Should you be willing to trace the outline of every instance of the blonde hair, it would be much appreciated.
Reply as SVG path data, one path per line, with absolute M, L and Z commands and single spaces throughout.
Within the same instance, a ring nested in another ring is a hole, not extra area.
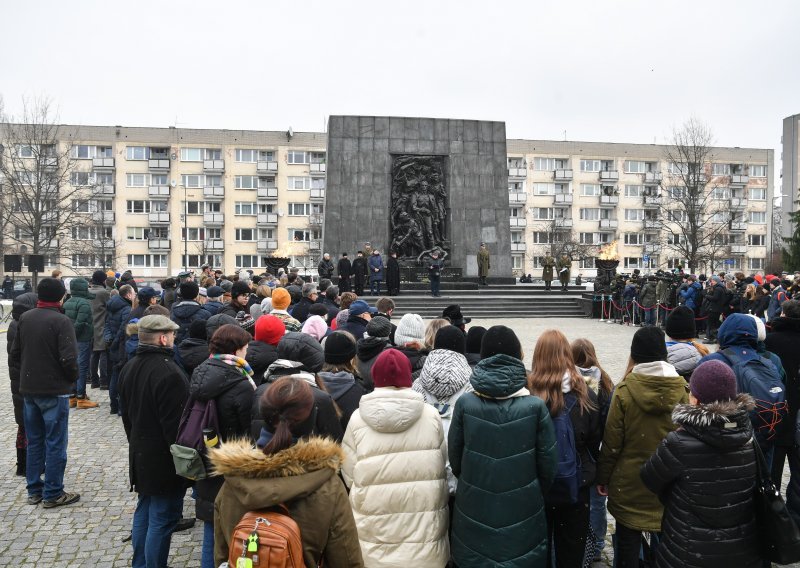
M 595 367 L 600 371 L 600 388 L 609 395 L 612 391 L 614 385 L 607 372 L 600 366 L 593 343 L 587 339 L 583 338 L 578 338 L 571 345 L 571 350 L 574 362 L 578 367 L 586 368 Z
M 262 299 L 267 298 L 271 298 L 272 292 L 272 288 L 265 284 L 258 286 L 256 290 L 257 296 Z
M 451 324 L 447 319 L 439 318 L 429 321 L 426 329 L 424 339 L 424 348 L 430 350 L 434 350 L 435 336 L 439 330 Z
M 583 377 L 576 369 L 569 342 L 561 331 L 554 329 L 550 329 L 543 332 L 536 342 L 532 362 L 532 370 L 529 375 L 528 382 L 530 390 L 548 404 L 551 416 L 557 416 L 564 407 L 564 394 L 562 390 L 563 378 L 565 374 L 570 373 L 571 389 L 576 396 L 582 412 L 586 412 L 594 408 L 588 393 L 588 387 Z
M 756 286 L 753 284 L 748 284 L 745 289 L 744 295 L 748 300 L 752 300 L 755 299 L 756 293 Z

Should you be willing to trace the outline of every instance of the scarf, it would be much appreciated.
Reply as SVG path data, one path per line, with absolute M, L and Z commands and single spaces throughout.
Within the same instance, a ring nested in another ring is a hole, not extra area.
M 36 308 L 56 308 L 59 312 L 63 312 L 63 310 L 61 302 L 53 302 L 49 301 L 37 300 Z
M 253 389 L 255 391 L 257 387 L 253 379 L 254 373 L 252 369 L 245 359 L 243 359 L 232 354 L 215 354 L 210 356 L 211 359 L 215 359 L 237 368 L 241 373 L 250 383 Z

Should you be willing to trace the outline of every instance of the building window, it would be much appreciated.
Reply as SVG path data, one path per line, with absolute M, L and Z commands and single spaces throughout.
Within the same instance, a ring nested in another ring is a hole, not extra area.
M 644 220 L 645 215 L 643 214 L 645 213 L 644 209 L 625 209 L 625 221 L 640 221 Z
M 729 199 L 730 195 L 727 187 L 714 187 L 711 193 L 712 199 L 723 200 Z
M 634 174 L 646 173 L 648 171 L 648 166 L 647 162 L 641 161 L 636 161 L 626 160 L 624 163 L 624 172 Z
M 668 212 L 668 219 L 673 222 L 680 223 L 684 223 L 688 220 L 688 215 L 686 211 L 682 210 L 672 210 Z M 720 222 L 726 222 L 724 220 Z
M 235 215 L 242 215 L 253 216 L 257 214 L 257 210 L 256 203 L 252 202 L 235 202 Z
M 767 177 L 767 165 L 751 165 L 749 169 L 749 173 L 750 177 Z
M 290 176 L 287 178 L 288 182 L 288 190 L 309 190 L 311 187 L 311 177 L 295 176 Z
M 206 175 L 204 183 L 206 187 L 223 187 L 222 175 Z
M 748 266 L 750 270 L 763 270 L 765 265 L 765 258 L 748 258 Z
M 165 186 L 169 184 L 168 179 L 168 174 L 150 174 L 150 184 L 148 185 L 155 186 Z
M 126 146 L 126 160 L 145 160 L 149 159 L 150 151 L 149 147 L 137 146 Z
M 204 152 L 204 148 L 181 148 L 181 161 L 188 162 L 198 162 L 203 161 Z
M 538 220 L 549 220 L 562 219 L 565 217 L 565 213 L 566 209 L 560 208 L 541 208 L 537 207 L 533 209 L 533 219 Z
M 148 174 L 126 174 L 126 183 L 127 187 L 146 187 L 148 184 Z
M 611 234 L 607 233 L 580 233 L 579 240 L 581 244 L 586 244 L 590 245 L 603 244 L 609 243 L 611 239 Z
M 244 268 L 255 268 L 259 267 L 259 255 L 236 255 L 235 262 L 237 269 Z
M 580 160 L 580 171 L 585 172 L 599 172 L 601 169 L 601 160 Z
M 755 224 L 766 224 L 766 212 L 762 212 L 751 211 L 749 214 L 749 222 Z
M 643 186 L 639 185 L 625 185 L 625 197 L 633 197 L 637 198 L 643 196 Z
M 238 162 L 250 163 L 254 163 L 258 161 L 258 155 L 259 151 L 254 149 L 235 149 L 235 161 Z
M 126 256 L 128 259 L 127 266 L 132 267 L 151 267 L 158 268 L 167 266 L 167 254 L 130 254 Z
M 599 184 L 581 184 L 581 195 L 586 196 L 601 196 L 601 188 Z
M 668 189 L 668 194 L 671 199 L 677 200 L 684 199 L 687 194 L 686 187 L 682 186 L 670 186 Z
M 644 233 L 624 233 L 624 243 L 627 245 L 631 245 L 635 246 L 644 244 Z
M 246 189 L 250 190 L 258 188 L 258 176 L 246 175 L 236 175 L 235 178 L 235 189 Z
M 756 235 L 750 234 L 752 235 L 748 235 L 748 244 L 751 246 L 765 246 L 766 240 L 766 235 Z
M 750 200 L 759 201 L 766 201 L 766 188 L 749 188 L 749 192 L 748 195 Z
M 600 209 L 596 208 L 580 208 L 579 212 L 579 216 L 581 220 L 595 221 L 600 219 Z
M 91 184 L 92 179 L 91 172 L 79 172 L 76 171 L 72 172 L 71 171 L 70 182 L 73 186 L 87 186 Z
M 292 164 L 309 164 L 309 153 L 304 151 L 289 150 L 287 153 L 287 163 Z
M 245 242 L 256 241 L 256 229 L 248 228 L 244 228 L 240 229 L 235 229 L 235 241 Z
M 203 228 L 184 228 L 181 232 L 181 239 L 188 241 L 198 242 L 206 240 L 206 230 Z
M 297 242 L 308 242 L 311 240 L 316 240 L 321 238 L 321 231 L 317 229 L 288 229 L 288 236 L 289 240 Z
M 72 238 L 75 240 L 87 240 L 98 239 L 102 237 L 108 239 L 113 237 L 113 227 L 81 226 L 72 228 Z
M 553 233 L 547 232 L 533 232 L 532 234 L 533 244 L 551 244 L 553 241 Z M 513 234 L 522 235 L 518 232 L 516 233 L 512 232 L 512 242 L 523 242 L 521 241 L 513 241 Z
M 309 203 L 288 203 L 288 216 L 309 216 L 311 212 L 311 208 Z
M 322 164 L 326 163 L 326 152 L 310 152 L 310 162 L 314 164 Z
M 186 215 L 202 215 L 205 211 L 205 202 L 201 201 L 185 201 L 183 203 L 184 211 Z
M 204 175 L 182 175 L 182 185 L 187 188 L 200 188 L 204 186 Z
M 127 227 L 127 240 L 148 240 L 150 233 L 150 229 L 143 227 Z
M 731 169 L 730 164 L 726 164 L 714 163 L 712 167 L 712 175 L 718 176 L 725 175 L 731 175 Z
M 596 268 L 595 263 L 595 257 L 588 257 L 580 259 L 579 264 L 579 269 L 592 269 Z
M 525 181 L 518 181 L 516 182 L 508 182 L 508 189 L 510 193 L 525 193 Z
M 132 214 L 144 214 L 150 212 L 151 204 L 153 202 L 141 200 L 128 200 L 126 203 L 126 209 L 127 213 Z
M 534 195 L 555 195 L 555 183 L 534 183 Z
M 517 270 L 521 270 L 523 267 L 523 256 L 519 255 L 512 255 L 512 269 Z

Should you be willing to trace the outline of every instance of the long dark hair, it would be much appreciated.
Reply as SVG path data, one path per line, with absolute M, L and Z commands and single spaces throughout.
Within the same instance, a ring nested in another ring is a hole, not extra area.
M 268 427 L 274 432 L 272 438 L 262 450 L 265 455 L 271 455 L 279 452 L 291 446 L 293 442 L 293 434 L 292 430 L 305 421 L 311 413 L 313 405 L 313 394 L 310 386 L 303 380 L 290 377 L 282 377 L 274 382 L 264 393 L 259 402 L 260 413 Z

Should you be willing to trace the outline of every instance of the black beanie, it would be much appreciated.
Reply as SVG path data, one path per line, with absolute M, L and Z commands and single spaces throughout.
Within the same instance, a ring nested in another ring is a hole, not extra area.
M 192 281 L 188 281 L 180 284 L 179 291 L 180 295 L 183 300 L 194 300 L 198 297 L 199 293 L 199 288 L 198 284 Z
M 695 316 L 693 311 L 686 306 L 678 306 L 670 313 L 666 320 L 665 327 L 666 334 L 671 338 L 678 339 L 690 339 L 696 336 Z
M 336 365 L 349 362 L 356 356 L 356 344 L 352 337 L 345 332 L 337 332 L 332 333 L 325 339 L 324 354 L 325 363 Z
M 482 340 L 480 354 L 482 360 L 498 354 L 505 354 L 521 360 L 522 352 L 520 342 L 513 330 L 503 325 L 493 326 L 487 330 Z
M 659 361 L 666 361 L 668 356 L 665 339 L 665 334 L 660 328 L 651 326 L 640 328 L 634 335 L 631 345 L 631 359 L 637 364 Z
M 448 325 L 438 330 L 435 336 L 434 345 L 434 349 L 446 349 L 464 355 L 466 352 L 466 337 L 464 332 L 459 328 L 453 325 Z
M 234 282 L 231 288 L 231 298 L 236 299 L 239 295 L 250 294 L 251 290 L 249 286 L 246 282 L 240 280 L 235 282 Z
M 62 281 L 59 279 L 47 277 L 40 280 L 37 286 L 37 290 L 38 300 L 46 302 L 57 302 L 62 300 L 66 294 L 66 289 Z
M 480 353 L 482 340 L 486 332 L 486 328 L 482 326 L 473 326 L 468 329 L 466 337 L 466 353 Z
M 107 278 L 106 273 L 101 270 L 98 270 L 93 273 L 92 278 L 92 284 L 100 286 L 104 286 Z
M 206 334 L 207 320 L 199 319 L 192 321 L 189 327 L 188 334 L 190 338 L 195 339 L 199 339 L 206 340 Z

